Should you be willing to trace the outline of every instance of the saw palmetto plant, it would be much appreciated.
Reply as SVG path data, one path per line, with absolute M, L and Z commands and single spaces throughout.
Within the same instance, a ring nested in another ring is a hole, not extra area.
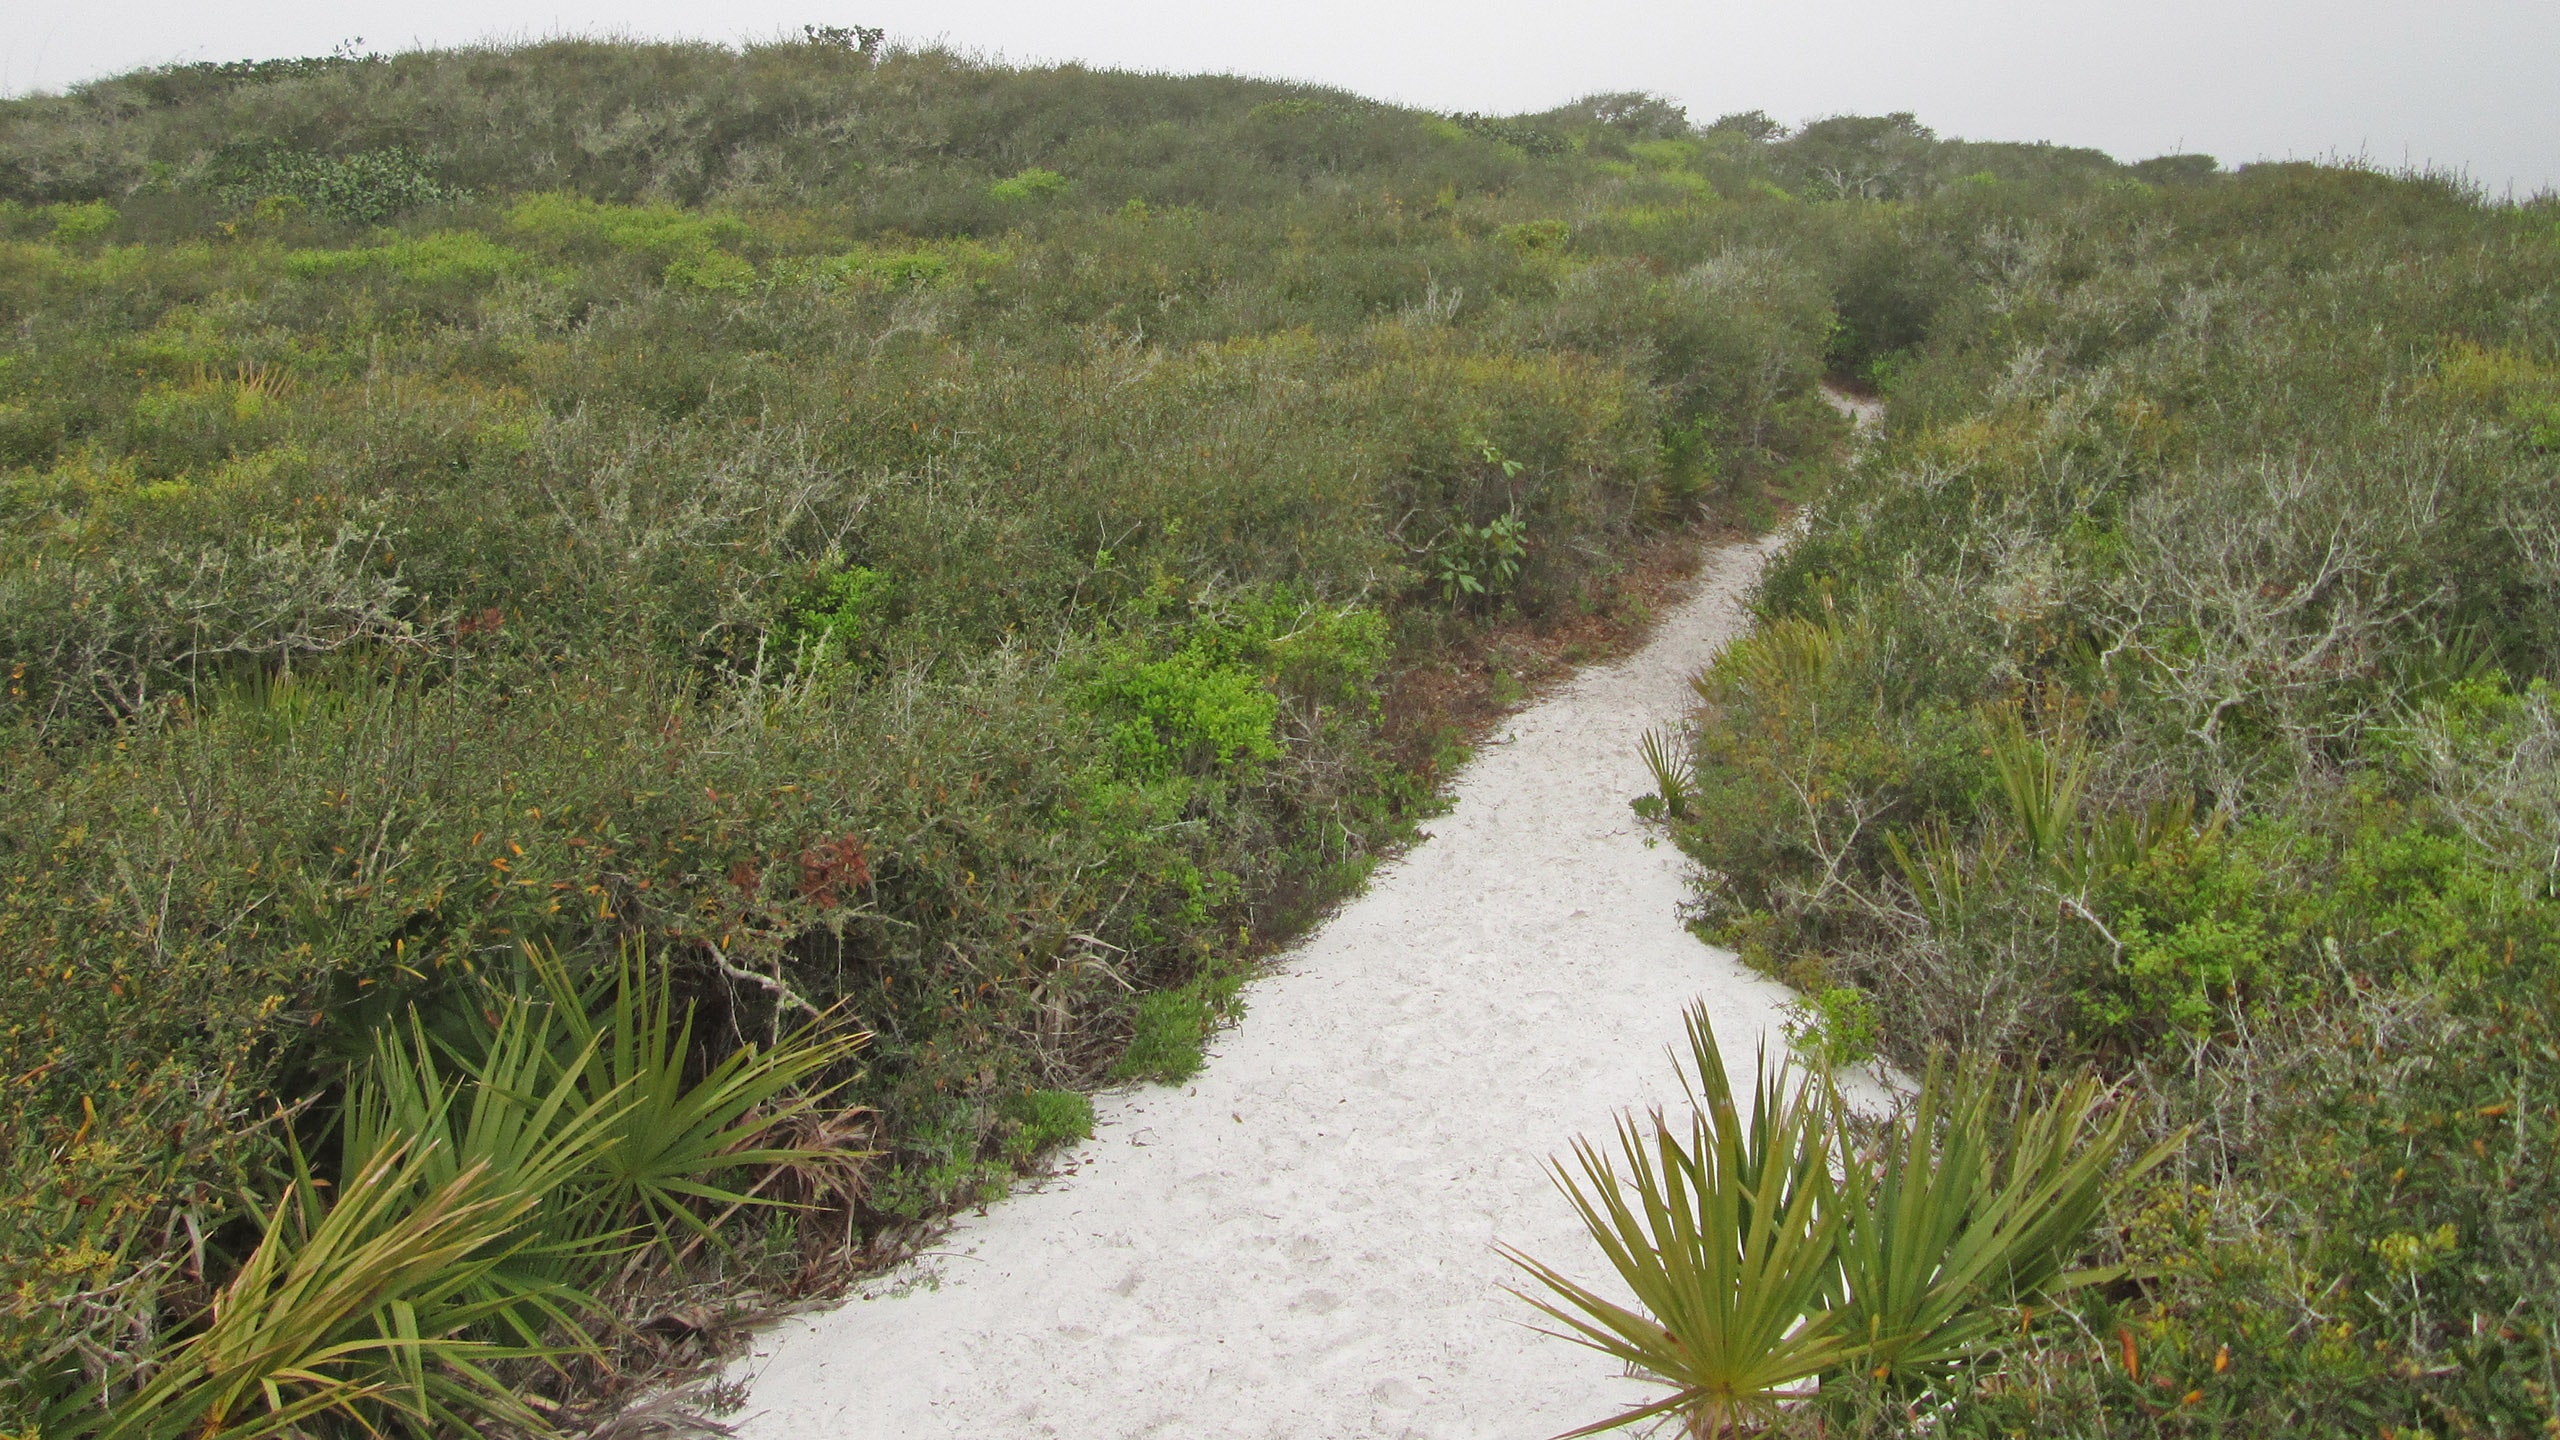
M 670 966 L 635 945 L 624 952 L 619 964 L 581 988 L 553 953 L 530 951 L 538 978 L 576 1056 L 582 1093 L 596 1100 L 620 1097 L 608 1124 L 612 1141 L 597 1155 L 595 1202 L 610 1221 L 642 1225 L 669 1242 L 680 1232 L 697 1240 L 715 1237 L 712 1221 L 756 1200 L 723 1180 L 742 1171 L 841 1163 L 844 1150 L 767 1142 L 823 1107 L 827 1091 L 810 1089 L 812 1082 L 862 1049 L 869 1034 L 814 1021 L 767 1044 L 748 1042 L 727 1051 L 698 1076 L 687 1073 L 696 1048 L 693 1007 L 676 1004 Z
M 1661 817 L 1674 822 L 1688 820 L 1695 779 L 1692 763 L 1683 751 L 1683 741 L 1649 728 L 1640 738 L 1638 748 L 1640 757 L 1655 781 L 1655 799 Z
M 66 1396 L 41 1433 L 84 1440 L 252 1440 L 335 1429 L 376 1435 L 389 1426 L 428 1432 L 444 1421 L 473 1418 L 542 1428 L 542 1421 L 487 1368 L 492 1361 L 525 1352 L 474 1335 L 492 1315 L 482 1282 L 511 1258 L 535 1198 L 497 1183 L 485 1161 L 454 1169 L 436 1145 L 388 1144 L 344 1180 L 333 1202 L 321 1206 L 306 1183 L 292 1187 L 267 1218 L 266 1236 L 215 1299 L 204 1327 L 160 1357 L 148 1380 L 111 1407 Z
M 1657 1417 L 1677 1417 L 1691 1437 L 1721 1436 L 1770 1415 L 1784 1393 L 1838 1363 L 1846 1351 L 1821 1303 L 1836 1279 L 1840 1216 L 1833 1170 L 1832 1101 L 1820 1081 L 1760 1062 L 1747 1115 L 1736 1099 L 1703 1007 L 1687 1015 L 1694 1074 L 1689 1117 L 1623 1118 L 1616 1137 L 1624 1171 L 1587 1140 L 1574 1147 L 1579 1174 L 1558 1164 L 1555 1179 L 1636 1301 L 1632 1309 L 1532 1258 L 1506 1251 L 1549 1295 L 1518 1293 L 1562 1328 L 1549 1331 L 1619 1360 L 1634 1374 L 1670 1388 L 1670 1393 L 1569 1433 L 1583 1436 Z
M 1841 1333 L 1858 1346 L 1855 1364 L 1887 1389 L 1908 1393 L 1942 1382 L 2010 1323 L 2006 1307 L 2108 1278 L 2115 1272 L 2067 1270 L 2110 1196 L 2169 1157 L 2183 1136 L 2173 1136 L 2124 1163 L 2135 1116 L 2129 1106 L 2101 1114 L 2108 1089 L 2090 1075 L 2073 1079 L 2039 1102 L 2035 1075 L 2003 1076 L 1981 1061 L 1933 1059 L 1905 1112 L 1878 1128 L 1871 1142 L 1850 1152 L 1841 1199 L 1845 1217 L 1838 1254 L 1843 1278 L 1834 1312 Z
M 868 1037 L 812 1025 L 769 1046 L 742 1044 L 695 1075 L 692 1013 L 675 1003 L 669 967 L 636 949 L 583 986 L 553 954 L 529 951 L 530 985 L 475 990 L 462 1039 L 441 1038 L 419 1014 L 381 1032 L 349 1087 L 334 1185 L 295 1150 L 296 1179 L 265 1221 L 265 1236 L 190 1334 L 155 1358 L 148 1381 L 103 1406 L 94 1392 L 68 1387 L 48 1412 L 43 1434 L 85 1440 L 258 1440 L 284 1434 L 476 1434 L 491 1428 L 543 1434 L 550 1421 L 518 1395 L 515 1372 L 594 1352 L 599 1290 L 622 1255 L 709 1241 L 742 1206 L 774 1203 L 732 1176 L 841 1166 L 859 1151 L 771 1141 L 778 1134 L 838 1143 L 849 1131 L 815 1121 L 826 1095 L 809 1084 Z
M 2104 1113 L 2110 1090 L 2086 1075 L 2044 1092 L 2033 1074 L 2003 1078 L 1983 1062 L 1933 1060 L 1906 1106 L 1880 1124 L 1862 1127 L 1826 1080 L 1759 1059 L 1749 1111 L 1739 1107 L 1702 1007 L 1686 1017 L 1694 1073 L 1690 1116 L 1621 1119 L 1616 1159 L 1578 1140 L 1575 1170 L 1558 1165 L 1555 1178 L 1636 1305 L 1630 1308 L 1526 1255 L 1506 1251 L 1548 1294 L 1522 1296 L 1562 1328 L 1548 1332 L 1600 1351 L 1671 1392 L 1568 1433 L 1581 1436 L 1660 1417 L 1677 1419 L 1691 1436 L 1720 1436 L 1772 1420 L 1781 1404 L 1814 1394 L 1816 1382 L 1856 1377 L 1908 1394 L 1930 1387 L 1982 1353 L 2009 1319 L 2007 1308 L 2107 1276 L 2068 1268 L 2111 1196 L 2173 1152 L 2178 1135 L 2125 1162 L 2134 1117 L 2127 1107 Z

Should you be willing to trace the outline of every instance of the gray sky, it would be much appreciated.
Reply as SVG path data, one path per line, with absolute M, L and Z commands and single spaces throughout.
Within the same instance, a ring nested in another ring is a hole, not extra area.
M 354 35 L 376 50 L 604 30 L 731 40 L 793 32 L 804 23 L 881 25 L 902 41 L 935 40 L 1009 58 L 1176 71 L 1227 71 L 1317 80 L 1406 104 L 1500 112 L 1542 108 L 1597 89 L 1650 89 L 1685 102 L 1697 118 L 1757 107 L 1790 122 L 1832 113 L 1912 110 L 1945 135 L 2092 145 L 2128 159 L 2185 148 L 2235 161 L 2360 155 L 2384 164 L 2462 167 L 2496 193 L 2560 187 L 2560 2 L 2544 0 L 1944 0 L 1317 0 L 1245 6 L 1143 0 L 1103 6 L 1004 0 L 625 0 L 440 0 L 230 0 L 13 0 L 0 16 L 0 91 L 48 90 L 147 63 L 324 53 Z

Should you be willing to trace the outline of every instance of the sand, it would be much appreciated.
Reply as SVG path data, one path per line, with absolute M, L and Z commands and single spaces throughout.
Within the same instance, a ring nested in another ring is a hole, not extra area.
M 1604 1133 L 1616 1111 L 1677 1096 L 1666 1048 L 1679 1038 L 1682 1006 L 1704 999 L 1729 1060 L 1745 1068 L 1761 1040 L 1777 1050 L 1784 992 L 1680 928 L 1684 862 L 1628 809 L 1651 784 L 1634 748 L 1642 730 L 1676 721 L 1691 702 L 1686 682 L 1742 624 L 1739 605 L 1771 541 L 1712 552 L 1694 591 L 1634 657 L 1584 674 L 1496 729 L 1457 781 L 1454 811 L 1246 993 L 1248 1009 L 1192 1084 L 1101 1097 L 1097 1132 L 1044 1185 L 961 1221 L 933 1253 L 838 1308 L 777 1326 L 732 1373 L 751 1381 L 741 1440 L 1289 1437 L 1306 1440 L 1358 1437 L 1547 1437 L 1655 1393 L 1591 1351 L 1533 1332 L 1497 1240 L 1594 1279 L 1603 1263 L 1541 1167 L 1578 1133 Z

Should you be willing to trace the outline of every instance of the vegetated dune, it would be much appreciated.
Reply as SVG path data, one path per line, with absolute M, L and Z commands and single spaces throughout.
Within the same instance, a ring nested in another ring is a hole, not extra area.
M 2145 199 L 1972 234 L 1966 295 L 1932 315 L 1926 340 L 1881 366 L 1886 424 L 1767 570 L 1755 620 L 1703 679 L 1687 848 L 1699 863 L 1701 927 L 1911 1062 L 1935 1046 L 2106 1075 L 2174 1158 L 2133 1187 L 2087 1258 L 2128 1268 L 2123 1282 L 2017 1308 L 1960 1373 L 1925 1381 L 1952 1406 L 1913 1405 L 1922 1380 L 1866 1388 L 1854 1366 L 1824 1378 L 1827 1423 L 1935 1433 L 2526 1434 L 2560 1425 L 2560 1171 L 2547 1164 L 2560 1124 L 2560 610 L 2560 204 L 2491 205 L 2446 179 L 2291 166 L 2249 171 L 2171 223 Z
M 711 1343 L 659 1316 L 717 1294 L 796 1295 L 842 1283 L 918 1224 L 983 1201 L 1076 1128 L 1084 1088 L 1184 1067 L 1227 979 L 1348 891 L 1430 810 L 1465 707 L 1524 632 L 1607 623 L 1639 550 L 1708 519 L 1748 523 L 1827 465 L 1837 424 L 1811 395 L 1836 328 L 1825 284 L 1748 239 L 1774 195 L 1709 214 L 1700 164 L 1759 165 L 1760 141 L 1699 142 L 1674 112 L 1583 107 L 1529 125 L 1455 120 L 1278 82 L 1011 69 L 829 33 L 751 49 L 592 43 L 170 68 L 0 104 L 0 953 L 0 1074 L 0 1429 L 124 1403 L 159 1407 L 145 1340 L 202 1355 L 216 1292 L 303 1245 L 281 1202 L 408 1183 L 350 1159 L 347 1124 L 408 1046 L 462 1085 L 498 1041 L 549 1025 L 543 1080 L 610 1092 L 568 1037 L 664 986 L 685 1080 L 721 1075 L 813 1019 L 868 1040 L 815 1075 L 730 1117 L 765 1129 L 751 1164 L 691 1147 L 705 1240 L 598 1151 L 567 1176 L 512 1153 L 490 1179 L 566 1249 L 498 1312 L 442 1302 L 423 1319 L 441 1366 L 496 1328 L 567 1346 L 575 1363 L 507 1362 L 456 1414 L 526 1391 L 574 1407 Z M 316 1335 L 374 1326 L 398 1296 L 357 1289 Z M 425 1194 L 352 1210 L 414 1241 Z M 1648 139 L 1671 139 L 1670 170 L 1621 173 Z M 1576 241 L 1572 217 L 1622 210 L 1630 222 Z M 757 1184 L 802 1208 L 730 1207 Z M 639 1260 L 579 1249 L 651 1235 Z
M 1826 1375 L 1824 1424 L 1939 1435 L 2043 1429 L 2537 1433 L 2560 1416 L 2560 1244 L 2554 1244 L 2560 816 L 2560 211 L 2430 176 L 1947 141 L 1908 116 L 1692 120 L 1658 98 L 1602 94 L 1534 116 L 1434 115 L 1278 81 L 1015 69 L 824 27 L 756 47 L 584 43 L 161 67 L 0 108 L 0 1076 L 0 1430 L 254 1434 L 267 1378 L 328 1433 L 573 1426 L 641 1377 L 714 1359 L 738 1302 L 820 1295 L 1039 1167 L 1109 1081 L 1184 1075 L 1237 976 L 1359 884 L 1431 808 L 1464 713 L 1499 688 L 1504 646 L 1626 614 L 1631 557 L 1703 521 L 1754 528 L 1795 499 L 1808 516 L 1707 681 L 1680 844 L 1698 864 L 1698 917 L 1747 964 L 1807 992 L 1826 1054 L 1961 1047 L 2034 1078 L 2088 1064 L 2182 1149 L 2095 1232 L 2086 1257 L 2130 1278 L 2022 1310 L 1927 1381 Z M 1887 421 L 1845 475 L 1823 375 L 1873 387 Z M 296 1288 L 281 1277 L 354 1254 L 364 1283 Z M 270 1320 L 309 1346 L 241 1349 Z M 545 1351 L 478 1365 L 496 1337 Z
M 1628 807 L 1651 783 L 1635 745 L 1644 729 L 1676 725 L 1696 699 L 1687 681 L 1743 622 L 1742 602 L 1769 544 L 1714 549 L 1695 589 L 1635 656 L 1587 672 L 1501 724 L 1456 780 L 1455 805 L 1419 844 L 1243 992 L 1247 1011 L 1191 1082 L 1108 1096 L 1091 1140 L 1064 1158 L 1059 1176 L 958 1225 L 927 1254 L 834 1311 L 786 1322 L 731 1371 L 750 1386 L 737 1423 L 747 1440 L 936 1436 L 1543 1437 L 1609 1413 L 1641 1395 L 1606 1359 L 1538 1334 L 1496 1240 L 1585 1273 L 1606 1268 L 1542 1167 L 1576 1133 L 1604 1133 L 1620 1108 L 1677 1100 L 1670 1060 L 1684 1005 L 1703 999 L 1737 1061 L 1762 1043 L 1783 1050 L 1775 1021 L 1789 993 L 1681 928 L 1682 858 Z

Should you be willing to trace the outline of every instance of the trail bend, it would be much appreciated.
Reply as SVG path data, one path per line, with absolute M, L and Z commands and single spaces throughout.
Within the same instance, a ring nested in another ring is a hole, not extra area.
M 1744 623 L 1742 600 L 1775 538 L 1711 551 L 1693 590 L 1634 656 L 1583 673 L 1496 729 L 1456 781 L 1454 806 L 1414 848 L 1246 990 L 1247 1010 L 1192 1084 L 1100 1097 L 1096 1135 L 1062 1160 L 1060 1176 L 958 1223 L 932 1255 L 831 1311 L 794 1318 L 764 1334 L 731 1374 L 750 1383 L 740 1440 L 915 1440 L 919 1437 L 1214 1440 L 1534 1440 L 1600 1417 L 1649 1392 L 1593 1352 L 1532 1332 L 1497 1240 L 1594 1279 L 1604 1263 L 1541 1168 L 1578 1133 L 1604 1133 L 1616 1112 L 1677 1095 L 1665 1049 L 1679 1037 L 1681 1007 L 1703 998 L 1729 1059 L 1744 1065 L 1763 1039 L 1775 1050 L 1784 991 L 1682 930 L 1683 862 L 1672 845 L 1651 845 L 1627 801 L 1651 788 L 1635 742 L 1693 704 L 1686 682 Z

